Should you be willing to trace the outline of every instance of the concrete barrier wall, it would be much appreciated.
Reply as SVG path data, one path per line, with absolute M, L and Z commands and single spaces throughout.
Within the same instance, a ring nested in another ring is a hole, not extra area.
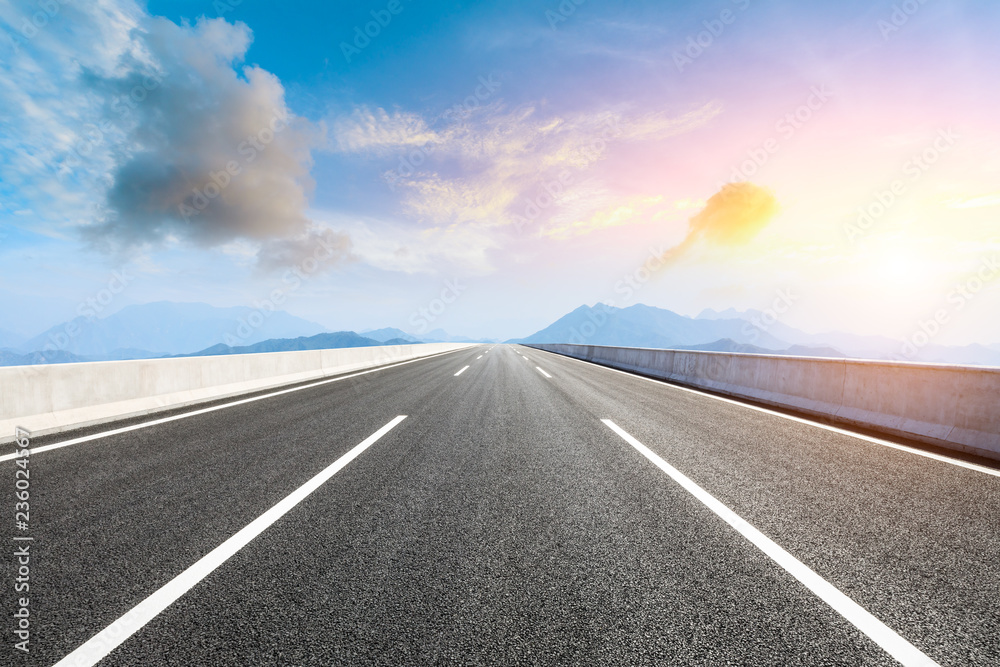
M 766 355 L 556 344 L 531 344 L 536 348 L 723 394 L 827 418 L 852 425 L 1000 460 L 1000 368 L 878 361 L 789 357 Z
M 470 344 L 435 343 L 423 344 L 179 358 L 0 367 L 0 443 L 13 441 L 15 425 L 40 435 L 252 392 L 418 358 L 464 348 Z

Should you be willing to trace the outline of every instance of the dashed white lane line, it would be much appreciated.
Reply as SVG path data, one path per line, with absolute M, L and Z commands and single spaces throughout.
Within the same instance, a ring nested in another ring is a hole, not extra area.
M 477 358 L 477 360 L 481 359 L 483 356 L 484 355 L 479 355 Z
M 274 506 L 174 578 L 107 627 L 57 663 L 55 667 L 90 667 L 96 664 L 170 605 L 210 574 L 251 541 L 288 512 L 407 417 L 401 414 L 395 418 L 342 456 Z
M 899 662 L 908 667 L 939 667 L 937 663 L 809 568 L 694 482 L 609 419 L 602 419 L 603 423 L 642 454 L 709 509 L 725 521 L 750 542 L 805 586 L 813 593 L 861 631 Z
M 89 435 L 37 447 L 30 448 L 31 455 L 140 429 L 208 413 L 273 397 L 312 388 L 361 376 L 400 366 L 427 360 L 460 351 L 462 351 L 458 349 L 354 373 L 340 376 L 252 397 L 153 420 Z M 11 460 L 18 457 L 15 453 L 0 456 L 0 462 Z
M 537 366 L 536 367 L 536 368 L 541 374 L 547 378 L 551 378 L 552 376 L 544 370 Z
M 470 367 L 467 365 L 454 374 L 456 377 L 460 375 L 466 370 Z
M 804 418 L 787 414 L 774 410 L 691 388 L 668 383 L 664 381 L 613 368 L 599 364 L 552 352 L 557 356 L 590 366 L 631 377 L 635 379 L 654 383 L 664 388 L 691 393 L 802 424 L 847 436 L 859 440 L 909 453 L 994 476 L 1000 477 L 1000 471 L 980 465 L 908 446 Z

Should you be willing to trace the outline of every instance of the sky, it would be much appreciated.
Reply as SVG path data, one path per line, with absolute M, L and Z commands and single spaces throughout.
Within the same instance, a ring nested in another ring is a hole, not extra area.
M 1000 343 L 1000 70 L 1000 4 L 985 0 L 807 3 L 782 0 L 487 2 L 393 0 L 277 3 L 252 0 L 16 1 L 0 5 L 0 329 L 31 335 L 74 316 L 101 294 L 100 316 L 129 305 L 164 300 L 278 307 L 338 331 L 395 326 L 417 334 L 441 327 L 453 334 L 503 339 L 528 335 L 582 304 L 651 305 L 693 316 L 707 308 L 764 309 L 783 299 L 782 322 L 812 332 L 836 330 L 909 339 L 936 319 L 933 343 Z

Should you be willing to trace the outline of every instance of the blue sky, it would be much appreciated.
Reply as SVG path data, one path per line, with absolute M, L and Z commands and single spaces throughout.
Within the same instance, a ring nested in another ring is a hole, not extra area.
M 997 108 L 998 5 L 988 2 L 914 3 L 907 14 L 894 2 L 807 3 L 753 0 L 706 2 L 432 2 L 284 3 L 207 1 L 63 3 L 39 28 L 28 24 L 40 5 L 20 0 L 0 9 L 0 235 L 0 298 L 10 315 L 1 327 L 31 334 L 68 317 L 123 270 L 130 280 L 105 311 L 162 299 L 251 306 L 280 290 L 286 310 L 334 329 L 415 328 L 415 313 L 458 283 L 460 296 L 431 324 L 459 334 L 504 338 L 529 334 L 582 303 L 645 303 L 692 315 L 705 308 L 763 308 L 789 286 L 800 294 L 785 323 L 812 331 L 836 329 L 906 338 L 935 310 L 956 308 L 936 343 L 1000 342 L 1000 281 L 988 278 L 959 309 L 952 297 L 1000 253 Z M 718 205 L 726 181 L 737 181 L 769 213 L 755 217 Z M 869 222 L 865 216 L 888 191 L 893 200 Z M 375 37 L 353 44 L 367 25 Z M 914 169 L 912 158 L 934 157 Z

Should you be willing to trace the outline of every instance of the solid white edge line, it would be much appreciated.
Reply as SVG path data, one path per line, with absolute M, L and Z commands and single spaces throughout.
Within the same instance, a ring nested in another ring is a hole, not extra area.
M 640 380 L 651 382 L 663 387 L 695 394 L 745 408 L 843 435 L 874 444 L 903 451 L 920 456 L 994 476 L 1000 477 L 1000 471 L 977 464 L 934 453 L 834 426 L 787 414 L 734 399 L 716 395 L 705 391 L 673 384 L 664 380 L 656 379 L 553 352 L 549 352 L 550 354 L 601 369 L 621 374 Z
M 324 380 L 235 401 L 219 405 L 152 420 L 136 424 L 29 449 L 29 455 L 69 446 L 161 424 L 273 397 L 284 394 L 307 389 L 364 375 L 461 351 L 468 348 L 460 348 L 410 360 Z M 0 456 L 0 462 L 16 459 L 17 453 Z
M 602 422 L 708 508 L 735 529 L 745 538 L 848 621 L 871 639 L 900 663 L 909 667 L 935 667 L 937 663 L 809 568 L 690 479 L 609 419 L 601 419 Z
M 466 370 L 470 367 L 468 366 L 469 365 L 465 366 L 453 375 L 456 377 L 460 375 Z
M 547 378 L 551 378 L 552 376 L 548 373 L 536 365 L 536 369 L 543 375 Z
M 55 667 L 89 667 L 97 663 L 160 613 L 303 500 L 407 417 L 401 414 L 371 435 L 260 516 L 145 599 L 106 628 L 55 664 Z

